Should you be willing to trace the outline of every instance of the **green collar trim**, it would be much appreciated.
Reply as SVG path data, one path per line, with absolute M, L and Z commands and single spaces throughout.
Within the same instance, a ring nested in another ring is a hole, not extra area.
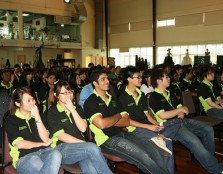
M 9 82 L 9 86 L 6 86 L 3 82 L 2 80 L 1 85 L 2 86 L 7 89 L 14 87 L 13 86 L 11 82 Z
M 187 80 L 185 77 L 183 80 L 190 84 L 193 82 L 191 80 Z
M 71 113 L 63 108 L 59 102 L 58 101 L 56 106 L 59 112 L 65 112 L 71 123 L 72 123 L 72 121 L 70 115 Z
M 201 82 L 207 85 L 212 88 L 213 86 L 213 85 L 210 81 L 204 80 Z
M 112 97 L 106 90 L 106 96 L 107 94 L 108 98 L 107 102 L 105 102 L 107 106 L 108 106 L 111 101 Z M 98 97 L 99 97 L 104 101 L 105 101 L 103 97 L 99 94 L 97 93 L 95 89 L 94 89 L 93 93 Z
M 125 89 L 125 90 L 127 94 L 133 97 L 136 103 L 137 106 L 138 104 L 138 103 L 141 97 L 142 93 L 142 91 L 137 88 L 136 89 L 136 93 L 137 91 L 138 95 L 136 98 L 135 96 L 127 87 L 127 85 Z
M 16 110 L 15 114 L 18 118 L 26 120 L 29 120 L 34 117 L 32 116 L 29 118 L 25 116 L 20 112 L 19 108 L 17 109 Z

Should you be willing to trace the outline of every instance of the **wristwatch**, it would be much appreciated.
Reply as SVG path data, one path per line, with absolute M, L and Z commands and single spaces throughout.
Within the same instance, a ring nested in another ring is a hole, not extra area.
M 42 121 L 40 117 L 39 119 L 35 120 L 36 123 L 41 123 Z

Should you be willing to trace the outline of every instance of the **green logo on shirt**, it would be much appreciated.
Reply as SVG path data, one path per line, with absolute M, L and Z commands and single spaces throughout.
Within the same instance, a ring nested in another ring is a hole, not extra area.
M 101 106 L 105 105 L 105 103 L 99 103 L 99 106 Z
M 20 131 L 26 129 L 28 127 L 24 126 L 21 126 L 23 127 L 19 127 L 19 129 Z
M 66 119 L 62 119 L 61 122 L 63 123 L 67 121 L 67 117 Z
M 134 101 L 133 103 L 129 103 L 128 106 L 133 106 L 134 105 Z

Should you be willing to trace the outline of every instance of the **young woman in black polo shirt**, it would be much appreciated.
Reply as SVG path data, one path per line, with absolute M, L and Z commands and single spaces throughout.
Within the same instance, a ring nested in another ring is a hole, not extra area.
M 112 173 L 108 167 L 99 147 L 96 144 L 84 141 L 84 137 L 82 136 L 82 132 L 86 132 L 87 124 L 82 118 L 77 111 L 72 102 L 73 98 L 73 92 L 70 87 L 68 82 L 64 81 L 58 81 L 54 88 L 55 95 L 58 100 L 57 104 L 51 107 L 48 112 L 47 117 L 48 124 L 50 133 L 52 137 L 53 141 L 51 146 L 60 151 L 62 155 L 62 164 L 71 164 L 78 163 L 83 173 L 88 174 L 99 174 L 97 173 L 106 174 L 110 174 Z
M 59 169 L 61 164 L 61 154 L 60 152 L 49 147 L 52 142 L 53 141 L 49 138 L 49 134 L 41 120 L 40 115 L 38 109 L 36 105 L 36 100 L 35 95 L 30 88 L 26 87 L 20 87 L 15 90 L 12 95 L 10 107 L 11 115 L 6 120 L 5 125 L 8 136 L 10 148 L 10 154 L 13 159 L 13 165 L 20 174 L 26 174 L 30 173 L 35 174 L 58 174 Z

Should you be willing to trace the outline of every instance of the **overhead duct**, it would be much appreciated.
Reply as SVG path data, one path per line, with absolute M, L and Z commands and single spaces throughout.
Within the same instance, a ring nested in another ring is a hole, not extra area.
M 68 4 L 66 5 L 70 5 L 73 10 L 72 15 L 70 16 L 55 16 L 54 19 L 54 23 L 65 24 L 79 24 L 85 22 L 87 18 L 87 14 L 86 9 L 83 2 L 73 2 L 70 4 Z

